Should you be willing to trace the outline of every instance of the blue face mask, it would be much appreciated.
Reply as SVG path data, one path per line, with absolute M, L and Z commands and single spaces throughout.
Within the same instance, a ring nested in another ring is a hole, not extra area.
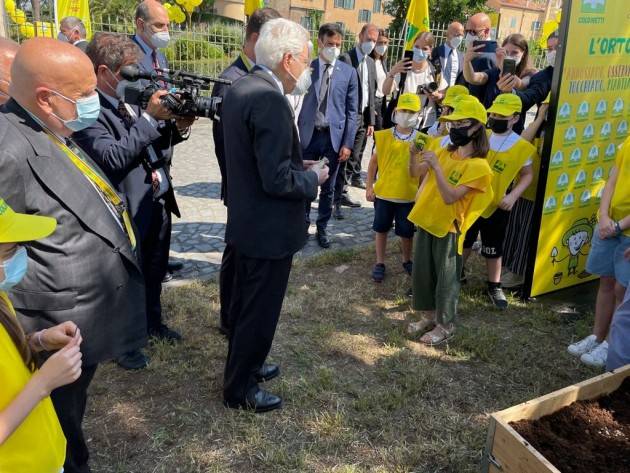
M 56 91 L 52 90 L 52 92 L 68 101 L 74 103 L 76 107 L 76 119 L 64 120 L 55 114 L 52 115 L 58 119 L 69 129 L 74 132 L 77 132 L 89 127 L 96 122 L 100 113 L 100 100 L 98 94 L 76 100 L 71 99 Z
M 428 56 L 422 49 L 415 47 L 413 49 L 413 59 L 411 59 L 415 62 L 422 62 L 427 60 Z
M 3 269 L 4 273 L 4 279 L 0 283 L 0 290 L 5 292 L 9 290 L 20 282 L 26 273 L 28 264 L 28 258 L 26 249 L 23 247 L 19 247 L 15 254 L 10 258 L 0 265 Z

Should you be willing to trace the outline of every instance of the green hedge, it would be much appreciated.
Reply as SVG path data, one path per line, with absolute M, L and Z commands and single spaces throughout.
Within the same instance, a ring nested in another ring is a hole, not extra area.
M 210 59 L 220 59 L 225 55 L 222 47 L 204 41 L 181 38 L 175 40 L 173 45 L 165 51 L 165 55 L 170 62 L 177 61 L 190 61 Z

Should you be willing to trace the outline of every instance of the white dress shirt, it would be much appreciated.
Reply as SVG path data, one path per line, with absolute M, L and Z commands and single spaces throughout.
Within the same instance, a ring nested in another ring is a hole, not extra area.
M 365 56 L 361 50 L 360 46 L 356 46 L 355 51 L 356 49 L 357 58 L 359 62 L 359 67 L 358 69 L 360 82 L 362 93 L 362 97 L 361 108 L 359 111 L 360 115 L 368 107 L 369 103 L 369 84 L 368 71 L 367 64 L 365 60 Z
M 444 79 L 449 87 L 455 85 L 458 73 L 459 65 L 459 58 L 458 54 L 456 50 L 452 49 L 448 43 L 444 43 L 445 53 L 445 57 L 441 58 L 443 62 L 442 66 L 442 70 L 445 71 L 449 60 L 449 54 L 451 57 L 451 68 L 449 78 L 444 75 Z
M 384 98 L 383 89 L 383 84 L 387 77 L 382 61 L 381 59 L 375 60 L 376 70 L 377 86 L 376 97 L 380 98 Z

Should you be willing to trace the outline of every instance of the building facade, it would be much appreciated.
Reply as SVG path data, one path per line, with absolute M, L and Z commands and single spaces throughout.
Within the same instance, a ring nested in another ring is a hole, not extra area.
M 561 7 L 561 0 L 488 0 L 486 5 L 495 10 L 498 14 L 498 38 L 504 38 L 513 33 L 519 33 L 525 36 L 529 40 L 537 39 L 544 23 L 555 16 L 556 12 L 560 11 Z

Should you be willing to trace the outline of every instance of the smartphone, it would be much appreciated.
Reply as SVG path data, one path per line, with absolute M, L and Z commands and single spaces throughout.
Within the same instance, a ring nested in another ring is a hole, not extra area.
M 328 165 L 330 163 L 329 162 L 328 158 L 324 157 L 316 162 L 317 163 L 313 164 L 312 169 L 316 170 L 320 170 L 324 168 L 323 167 Z
M 506 56 L 503 60 L 502 73 L 501 75 L 506 76 L 504 75 L 511 74 L 515 74 L 516 70 L 516 62 L 514 59 L 507 57 Z
M 475 48 L 478 46 L 484 46 L 484 48 L 476 49 L 476 52 L 481 53 L 496 53 L 497 46 L 497 42 L 492 40 L 484 41 L 477 40 L 473 41 L 473 48 Z

